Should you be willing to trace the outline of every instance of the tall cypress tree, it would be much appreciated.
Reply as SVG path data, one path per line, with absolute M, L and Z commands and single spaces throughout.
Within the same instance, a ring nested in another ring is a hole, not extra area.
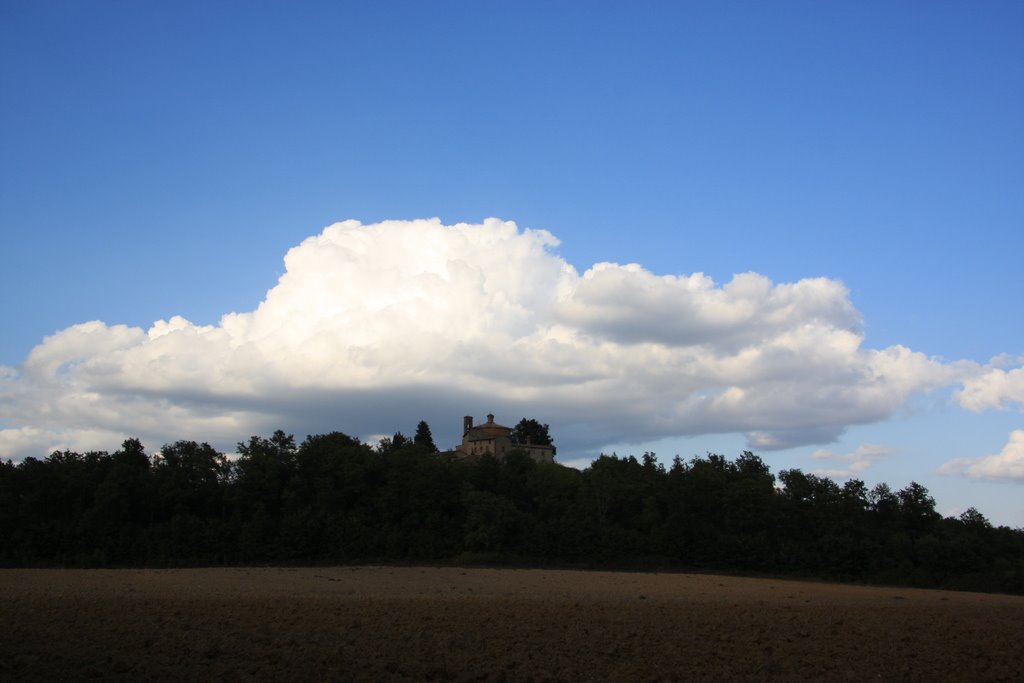
M 426 421 L 420 421 L 417 426 L 413 440 L 414 444 L 423 448 L 431 452 L 438 452 L 439 450 L 433 440 L 430 428 Z

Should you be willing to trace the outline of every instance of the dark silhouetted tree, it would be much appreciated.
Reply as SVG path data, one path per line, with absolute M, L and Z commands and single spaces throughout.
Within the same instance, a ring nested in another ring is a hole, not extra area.
M 435 453 L 439 451 L 433 439 L 430 428 L 426 421 L 420 421 L 417 426 L 413 441 L 414 444 L 430 452 Z
M 541 423 L 534 419 L 523 418 L 513 429 L 511 434 L 511 438 L 513 445 L 531 445 L 551 446 L 553 454 L 555 451 L 554 445 L 549 432 L 549 425 Z
M 410 440 L 399 431 L 390 437 L 383 437 L 378 441 L 377 448 L 378 453 L 385 455 L 411 444 Z

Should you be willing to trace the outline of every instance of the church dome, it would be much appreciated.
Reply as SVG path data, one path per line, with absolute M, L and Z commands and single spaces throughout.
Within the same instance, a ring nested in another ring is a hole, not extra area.
M 495 423 L 493 414 L 487 416 L 488 419 L 486 423 L 471 427 L 464 437 L 466 441 L 474 441 L 491 439 L 511 436 L 512 429 L 508 427 Z

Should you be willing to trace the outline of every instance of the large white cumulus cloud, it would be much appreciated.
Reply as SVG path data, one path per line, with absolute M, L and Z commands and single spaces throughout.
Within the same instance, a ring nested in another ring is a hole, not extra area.
M 92 322 L 72 326 L 44 339 L 17 368 L 0 368 L 0 456 L 19 458 L 60 447 L 89 448 L 117 446 L 99 439 L 132 433 L 156 444 L 185 437 L 222 445 L 279 427 L 300 434 L 340 429 L 354 434 L 385 433 L 428 419 L 443 445 L 454 442 L 461 415 L 493 412 L 511 422 L 526 414 L 551 423 L 562 453 L 673 435 L 744 432 L 754 448 L 766 449 L 832 441 L 849 425 L 886 419 L 913 394 L 948 386 L 980 373 L 976 365 L 943 363 L 903 347 L 864 349 L 860 317 L 842 284 L 822 277 L 777 285 L 759 274 L 745 273 L 720 286 L 702 274 L 658 276 L 635 264 L 598 263 L 581 275 L 553 251 L 559 242 L 547 231 L 519 230 L 513 223 L 490 219 L 481 224 L 444 226 L 436 219 L 363 225 L 353 220 L 335 224 L 287 252 L 284 275 L 253 312 L 225 314 L 217 325 L 197 326 L 179 317 L 156 322 L 149 330 Z

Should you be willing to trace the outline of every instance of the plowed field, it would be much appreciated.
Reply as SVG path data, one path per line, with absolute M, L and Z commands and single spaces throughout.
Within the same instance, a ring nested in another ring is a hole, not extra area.
M 1024 597 L 694 575 L 440 568 L 360 568 L 128 570 L 0 570 L 0 680 L 73 680 L 376 681 L 818 681 L 1024 681 Z

